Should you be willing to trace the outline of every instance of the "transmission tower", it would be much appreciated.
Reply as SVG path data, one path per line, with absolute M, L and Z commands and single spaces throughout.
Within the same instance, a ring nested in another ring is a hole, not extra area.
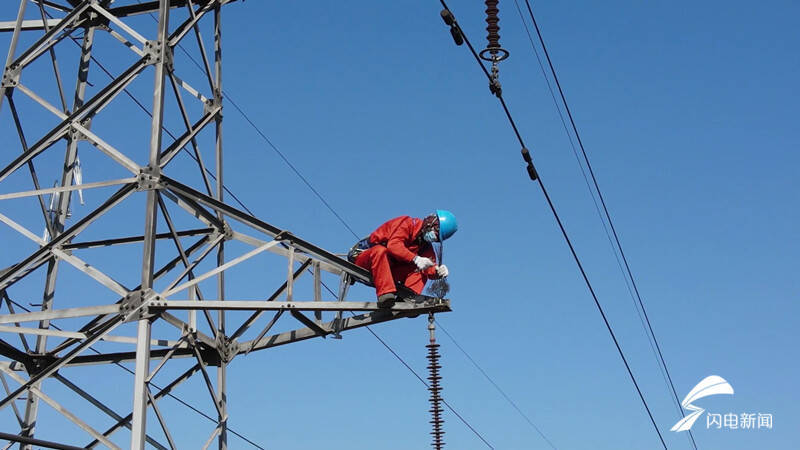
M 0 357 L 0 414 L 18 422 L 20 432 L 12 434 L 5 419 L 0 439 L 19 442 L 21 447 L 74 448 L 54 438 L 46 418 L 57 415 L 85 430 L 87 442 L 71 444 L 86 447 L 175 448 L 169 417 L 158 403 L 188 379 L 201 378 L 216 414 L 215 424 L 192 427 L 193 434 L 205 429 L 207 447 L 215 443 L 223 450 L 228 446 L 227 369 L 233 359 L 253 352 L 317 337 L 338 337 L 345 331 L 395 319 L 451 310 L 449 300 L 409 294 L 390 309 L 380 309 L 375 302 L 347 300 L 351 282 L 371 283 L 370 274 L 338 256 L 227 203 L 223 176 L 222 9 L 233 0 L 21 0 L 16 19 L 0 23 L 0 31 L 11 35 L 0 91 L 0 132 L 5 149 L 0 156 L 0 241 Z M 93 391 L 96 379 L 116 373 L 114 399 Z M 72 407 L 80 400 L 96 407 L 89 415 Z M 112 422 L 110 427 L 93 422 L 99 414 Z M 132 377 L 112 365 L 130 366 Z M 44 403 L 53 410 L 46 417 L 40 413 Z M 336 288 L 323 296 L 326 281 Z M 232 150 L 234 158 L 246 157 L 241 150 Z M 132 109 L 132 99 L 147 115 Z M 120 403 L 131 413 L 119 413 Z

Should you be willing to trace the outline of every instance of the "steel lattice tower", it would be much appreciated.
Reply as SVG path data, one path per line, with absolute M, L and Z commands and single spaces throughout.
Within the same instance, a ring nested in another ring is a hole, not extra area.
M 449 300 L 410 295 L 390 309 L 379 309 L 374 302 L 347 300 L 350 281 L 370 282 L 369 273 L 342 258 L 225 202 L 223 180 L 222 9 L 233 0 L 20 0 L 16 21 L 0 22 L 0 31 L 12 34 L 0 90 L 0 122 L 4 148 L 0 158 L 0 214 L 4 235 L 16 238 L 4 243 L 0 266 L 0 373 L 4 391 L 0 392 L 0 414 L 12 408 L 21 429 L 17 435 L 0 437 L 21 442 L 20 446 L 70 447 L 36 438 L 37 431 L 46 430 L 39 411 L 42 402 L 87 432 L 88 447 L 120 448 L 110 437 L 120 429 L 130 429 L 130 448 L 175 448 L 168 421 L 157 402 L 195 374 L 203 379 L 216 412 L 217 425 L 207 430 L 207 447 L 216 440 L 220 449 L 228 448 L 226 368 L 235 356 L 320 336 L 339 336 L 343 331 L 404 317 L 449 310 Z M 120 415 L 91 391 L 92 370 L 126 362 L 135 362 L 134 377 L 120 375 L 118 396 L 123 396 L 132 413 Z M 113 419 L 114 425 L 104 429 L 77 414 L 46 391 L 54 383 Z M 140 123 L 120 111 L 119 104 L 135 98 L 151 117 Z M 175 50 L 192 41 L 191 60 L 201 65 L 202 77 L 192 80 L 193 67 Z M 167 442 L 158 442 L 146 428 L 148 415 L 156 419 Z M 235 278 L 237 269 L 257 265 L 265 277 Z M 17 296 L 31 297 L 31 291 L 42 301 L 27 313 Z M 94 166 L 93 181 L 81 184 L 81 167 Z M 322 292 L 326 278 L 339 286 L 327 300 Z M 85 191 L 87 199 L 83 207 L 74 200 Z M 173 135 L 166 126 L 183 130 Z M 182 362 L 180 371 L 167 369 Z

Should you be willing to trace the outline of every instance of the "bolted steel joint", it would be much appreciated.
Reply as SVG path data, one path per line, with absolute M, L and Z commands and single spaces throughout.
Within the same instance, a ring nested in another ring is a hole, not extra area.
M 145 42 L 143 50 L 145 61 L 148 65 L 158 64 L 163 62 L 171 67 L 173 62 L 172 51 L 169 45 L 162 49 L 162 42 L 157 40 L 151 40 Z
M 156 189 L 163 189 L 164 185 L 161 181 L 161 175 L 159 167 L 154 169 L 148 166 L 140 168 L 140 172 L 137 176 L 137 191 L 144 191 Z
M 216 229 L 209 234 L 209 240 L 213 241 L 221 237 L 226 241 L 233 240 L 234 231 L 227 222 L 223 221 L 222 225 L 223 225 L 221 229 Z
M 31 359 L 24 364 L 26 370 L 30 376 L 35 376 L 44 370 L 51 364 L 58 359 L 54 356 L 50 355 L 31 355 Z
M 235 339 L 231 339 L 221 333 L 218 333 L 216 341 L 216 349 L 219 355 L 220 362 L 228 363 L 239 353 L 240 345 Z
M 223 227 L 220 231 L 225 237 L 223 238 L 227 241 L 233 239 L 233 235 L 234 231 L 233 230 L 227 221 L 226 221 L 224 222 L 223 223 Z
M 222 117 L 222 103 L 221 99 L 212 98 L 207 100 L 203 104 L 204 110 L 204 114 L 208 114 L 212 111 L 217 110 L 217 116 Z
M 150 306 L 157 306 L 163 299 L 150 288 L 131 292 L 124 297 L 120 305 L 120 312 L 125 322 L 135 321 L 143 319 L 148 319 L 153 317 L 157 314 L 152 312 Z
M 19 83 L 21 72 L 21 66 L 18 64 L 13 64 L 5 68 L 3 72 L 2 79 L 0 86 L 4 88 L 11 88 L 16 87 Z
M 82 140 L 87 140 L 87 136 L 86 136 L 74 126 L 71 126 L 68 133 L 69 135 L 69 139 L 75 142 Z M 86 125 L 80 124 L 84 127 Z

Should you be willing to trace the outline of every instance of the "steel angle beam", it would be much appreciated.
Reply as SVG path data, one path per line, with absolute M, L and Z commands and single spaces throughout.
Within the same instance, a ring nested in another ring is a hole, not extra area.
M 232 339 L 236 339 L 249 329 L 249 328 L 263 313 L 263 311 L 256 311 L 246 320 L 239 327 L 231 336 Z M 287 288 L 289 284 L 289 280 L 287 280 L 266 299 L 267 302 L 275 301 Z M 291 281 L 294 282 L 302 275 L 307 267 L 311 264 L 311 260 L 309 259 L 300 266 L 292 275 Z M 265 333 L 271 325 L 268 326 L 263 333 Z M 276 320 L 280 313 L 273 319 Z
M 45 22 L 40 19 L 38 20 L 34 19 L 32 20 L 22 20 L 20 31 L 41 30 L 45 29 Z M 16 22 L 14 21 L 2 21 L 0 24 L 0 32 L 13 32 L 15 28 Z M 48 27 L 57 26 L 61 21 L 61 19 L 48 19 L 46 23 Z
M 98 409 L 116 421 L 122 420 L 123 418 L 109 407 L 96 398 L 61 375 L 57 373 L 53 377 L 74 392 L 82 397 Z M 166 447 L 159 443 L 155 439 L 148 435 L 146 438 L 147 442 L 160 450 L 166 450 Z M 126 427 L 130 428 L 129 423 Z
M 93 437 L 99 440 L 109 448 L 119 450 L 120 448 L 107 439 L 100 433 L 83 420 L 56 401 L 44 393 L 38 388 L 31 385 L 28 389 L 29 395 L 34 395 L 42 400 L 49 405 L 60 414 L 75 424 Z M 25 384 L 25 380 L 11 371 L 6 371 L 6 374 L 17 382 Z
M 93 248 L 141 242 L 144 240 L 144 236 L 137 236 L 100 240 L 68 243 L 62 246 L 64 250 Z M 212 228 L 202 228 L 198 229 L 186 230 L 176 232 L 178 237 L 186 237 L 200 235 L 206 235 L 210 234 L 215 230 Z M 172 233 L 159 233 L 155 235 L 155 239 L 161 240 L 166 239 L 172 239 Z
M 337 329 L 341 331 L 345 331 L 397 319 L 407 317 L 414 317 L 420 314 L 428 313 L 423 309 L 411 312 L 405 311 L 393 311 L 388 309 L 375 311 L 369 313 L 341 319 L 341 322 L 337 325 L 336 320 L 319 325 L 318 328 L 322 330 L 307 328 L 285 332 L 262 338 L 256 342 L 243 342 L 240 347 L 252 347 L 251 351 L 262 350 L 305 340 L 334 333 Z
M 159 1 L 142 1 L 138 3 L 110 8 L 109 12 L 118 17 L 123 17 L 157 12 L 159 8 Z M 169 0 L 169 8 L 173 8 L 185 7 L 190 3 L 186 0 Z M 198 5 L 204 5 L 215 2 L 209 1 L 197 0 L 191 3 Z M 237 0 L 229 0 L 220 2 L 222 4 L 230 3 Z
M 90 224 L 100 216 L 123 200 L 135 190 L 135 185 L 131 184 L 125 186 L 112 195 L 109 199 L 96 209 L 81 219 L 63 233 L 53 239 L 20 263 L 15 266 L 12 270 L 0 276 L 0 290 L 7 287 L 4 282 L 22 271 L 46 254 L 50 253 L 51 249 L 56 247 L 67 241 L 85 229 Z
M 281 234 L 284 240 L 290 242 L 298 250 L 303 252 L 331 265 L 335 266 L 361 281 L 371 282 L 371 277 L 368 271 L 327 251 L 257 218 L 202 193 L 194 189 L 166 176 L 162 176 L 162 180 L 169 190 L 182 197 L 190 198 L 198 203 L 273 237 Z
M 1 339 L 0 340 L 0 355 L 8 358 L 22 363 L 26 365 L 26 366 L 32 362 L 32 357 L 27 353 L 19 350 L 15 347 Z
M 148 396 L 147 403 L 149 404 L 151 398 L 157 400 L 167 395 L 169 395 L 174 388 L 188 379 L 196 372 L 200 369 L 199 364 L 195 364 L 195 365 L 183 373 L 153 396 Z M 110 436 L 121 428 L 128 425 L 133 417 L 133 412 L 119 420 L 102 434 L 106 437 Z M 83 448 L 93 448 L 100 443 L 98 440 L 94 440 Z
M 121 319 L 110 321 L 106 324 L 96 333 L 90 338 L 84 341 L 74 349 L 62 357 L 57 359 L 37 374 L 31 377 L 26 383 L 3 399 L 0 403 L 0 410 L 17 398 L 30 387 L 54 373 L 83 351 L 116 327 L 121 323 Z
M 84 307 L 71 308 L 43 311 L 21 313 L 0 315 L 0 324 L 11 323 L 20 323 L 32 321 L 51 320 L 68 318 L 94 316 L 99 315 L 116 313 L 120 311 L 120 306 L 116 304 L 114 305 L 108 305 Z
M 37 56 L 41 54 L 55 44 L 56 36 L 69 28 L 74 29 L 83 20 L 81 16 L 89 8 L 89 2 L 85 1 L 78 7 L 69 12 L 57 25 L 49 29 L 39 40 L 24 51 L 12 62 L 8 65 L 12 66 L 23 67 L 29 63 Z
M 83 450 L 86 448 L 63 444 L 55 442 L 18 435 L 2 432 L 0 432 L 0 439 L 15 442 L 22 444 L 29 444 L 44 448 L 63 450 Z
M 205 300 L 201 301 L 179 300 L 165 300 L 156 302 L 150 305 L 150 310 L 223 310 L 268 311 L 282 310 L 295 311 L 376 311 L 386 309 L 378 307 L 376 302 L 334 301 L 282 301 L 244 300 Z M 449 300 L 430 297 L 429 300 L 418 303 L 401 301 L 396 303 L 391 309 L 392 311 L 413 312 L 428 312 L 432 310 L 436 312 L 445 312 L 451 310 Z
M 95 354 L 88 354 L 75 357 L 64 366 L 66 367 L 86 366 L 110 364 L 135 361 L 136 351 L 130 351 L 128 352 L 115 352 Z M 194 357 L 193 351 L 188 348 L 178 348 L 169 355 L 170 359 L 178 359 Z M 171 349 L 150 349 L 149 356 L 152 361 L 160 360 L 167 357 Z M 212 360 L 215 358 L 210 355 L 210 351 L 205 348 L 201 351 L 209 353 L 209 355 L 203 354 L 206 359 Z

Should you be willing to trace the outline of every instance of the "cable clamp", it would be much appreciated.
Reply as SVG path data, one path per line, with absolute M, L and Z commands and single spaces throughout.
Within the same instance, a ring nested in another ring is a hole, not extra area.
M 497 60 L 493 60 L 492 64 L 491 71 L 489 86 L 490 92 L 494 95 L 499 98 L 502 96 L 502 87 L 499 81 L 499 70 L 497 66 Z

